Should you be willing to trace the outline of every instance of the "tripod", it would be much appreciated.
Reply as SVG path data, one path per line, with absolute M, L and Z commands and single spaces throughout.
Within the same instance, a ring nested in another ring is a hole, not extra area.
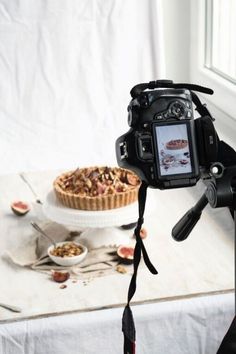
M 206 190 L 197 203 L 188 211 L 185 214 L 174 227 L 172 230 L 172 236 L 177 241 L 182 241 L 187 238 L 200 218 L 203 210 L 209 202 L 212 208 L 223 207 L 228 207 L 234 220 L 234 224 L 235 264 L 235 290 L 236 288 L 236 152 L 228 145 L 221 140 L 219 143 L 219 151 L 218 156 L 219 162 L 215 163 L 211 166 L 208 174 L 203 174 L 202 178 L 206 186 Z M 236 317 L 235 317 L 216 354 L 236 354 Z M 236 312 L 236 290 L 235 292 L 235 314 Z

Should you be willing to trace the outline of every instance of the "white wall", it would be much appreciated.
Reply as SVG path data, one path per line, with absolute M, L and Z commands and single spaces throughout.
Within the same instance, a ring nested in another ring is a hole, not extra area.
M 163 76 L 162 69 L 163 55 L 160 0 L 137 1 L 133 0 L 98 0 L 94 1 L 80 0 L 46 1 L 10 0 L 0 0 L 0 91 L 1 95 L 0 108 L 0 174 L 22 171 L 64 168 L 68 169 L 91 165 L 116 164 L 115 149 L 115 139 L 129 129 L 127 122 L 127 106 L 131 98 L 129 91 L 135 85 L 141 82 L 150 81 Z

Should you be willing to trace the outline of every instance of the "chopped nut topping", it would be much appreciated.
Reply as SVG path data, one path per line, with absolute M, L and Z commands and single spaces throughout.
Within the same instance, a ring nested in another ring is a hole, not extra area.
M 114 168 L 108 167 L 91 167 L 89 168 L 77 169 L 74 171 L 69 173 L 61 178 L 58 183 L 61 188 L 66 192 L 71 192 L 80 196 L 84 196 L 95 197 L 95 196 L 112 194 L 125 192 L 129 189 L 136 188 L 140 183 L 139 177 L 130 171 L 128 171 L 115 167 Z
M 60 246 L 55 247 L 50 253 L 54 256 L 63 257 L 71 257 L 81 255 L 79 254 L 83 253 L 83 248 L 80 246 L 72 242 L 68 242 Z

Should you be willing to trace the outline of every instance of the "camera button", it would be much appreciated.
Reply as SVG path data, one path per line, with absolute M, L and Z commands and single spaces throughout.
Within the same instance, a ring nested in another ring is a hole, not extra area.
M 140 95 L 140 100 L 139 100 L 141 108 L 142 107 L 148 107 L 149 106 L 149 102 L 148 97 L 147 95 L 143 95 L 141 97 Z

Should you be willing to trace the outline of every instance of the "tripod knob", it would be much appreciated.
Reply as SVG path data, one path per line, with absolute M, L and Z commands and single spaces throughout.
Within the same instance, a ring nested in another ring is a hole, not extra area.
M 236 187 L 235 189 L 236 181 L 235 183 L 236 177 L 236 166 L 231 166 L 223 167 L 223 171 L 220 167 L 219 162 L 217 165 L 218 169 L 218 173 L 213 175 L 211 181 L 208 182 L 206 193 L 207 198 L 211 207 L 215 208 L 219 207 L 223 207 L 236 208 Z
M 217 204 L 217 193 L 216 186 L 212 181 L 208 186 L 206 192 L 206 196 L 210 205 L 211 205 L 211 207 L 215 208 Z
M 225 169 L 224 165 L 223 164 L 219 162 L 217 162 L 213 163 L 210 167 L 210 171 L 213 177 L 217 179 L 217 178 L 221 178 L 223 176 Z

